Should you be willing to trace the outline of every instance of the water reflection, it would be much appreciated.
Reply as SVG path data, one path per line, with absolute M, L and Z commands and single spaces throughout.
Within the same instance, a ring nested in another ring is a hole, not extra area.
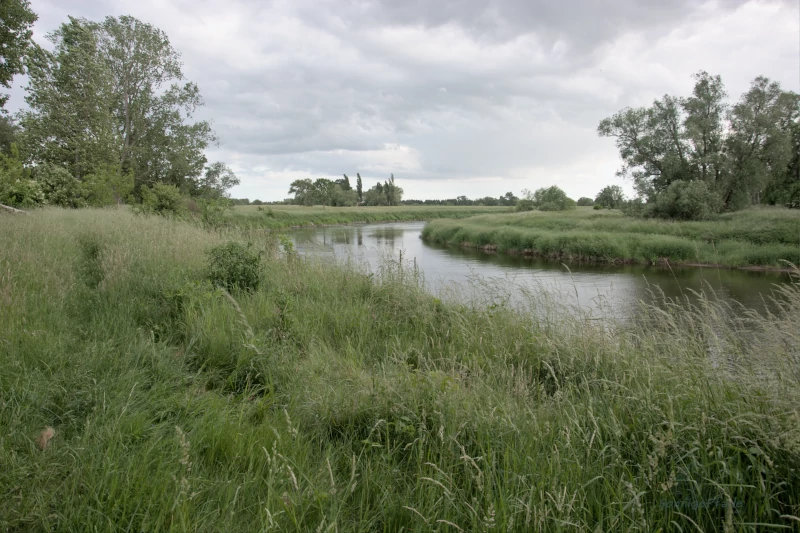
M 529 308 L 566 307 L 573 306 L 600 316 L 628 317 L 638 301 L 652 302 L 664 297 L 675 299 L 694 299 L 699 291 L 706 291 L 714 298 L 731 299 L 758 310 L 765 309 L 765 297 L 777 283 L 787 283 L 789 276 L 722 269 L 652 267 L 629 265 L 563 265 L 556 262 L 425 243 L 419 237 L 424 222 L 386 224 L 296 230 L 291 233 L 299 253 L 340 260 L 354 260 L 375 272 L 388 257 L 396 260 L 401 257 L 419 270 L 428 289 L 441 297 L 464 299 L 484 303 L 508 303 Z

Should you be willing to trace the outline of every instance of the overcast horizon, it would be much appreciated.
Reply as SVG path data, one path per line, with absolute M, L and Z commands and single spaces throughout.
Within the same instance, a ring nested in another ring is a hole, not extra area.
M 182 56 L 186 78 L 197 83 L 206 103 L 198 118 L 211 120 L 221 143 L 207 152 L 209 162 L 224 160 L 242 180 L 231 196 L 269 201 L 285 199 L 294 179 L 363 175 L 365 189 L 394 174 L 407 199 L 498 196 L 558 184 L 572 197 L 593 196 L 605 185 L 618 184 L 631 194 L 631 183 L 614 175 L 620 165 L 613 139 L 597 137 L 597 122 L 623 108 L 647 105 L 665 93 L 683 96 L 690 94 L 694 73 L 702 70 L 721 75 L 731 101 L 736 101 L 758 74 L 780 82 L 784 89 L 800 92 L 800 2 L 794 1 L 661 2 L 651 1 L 587 2 L 565 6 L 510 0 L 429 3 L 419 0 L 398 4 L 388 1 L 259 2 L 254 0 L 140 1 L 31 0 L 31 6 L 38 16 L 33 39 L 49 48 L 44 36 L 72 16 L 98 20 L 108 15 L 130 15 L 163 29 Z M 12 113 L 24 106 L 24 76 L 17 76 L 6 108 Z

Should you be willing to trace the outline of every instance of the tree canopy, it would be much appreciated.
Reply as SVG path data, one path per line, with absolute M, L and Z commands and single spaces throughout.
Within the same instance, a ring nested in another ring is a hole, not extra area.
M 691 95 L 684 97 L 666 95 L 649 107 L 624 109 L 600 122 L 597 133 L 602 136 L 615 138 L 624 165 L 617 174 L 631 179 L 641 199 L 652 205 L 675 182 L 703 181 L 707 190 L 718 198 L 720 209 L 733 210 L 762 202 L 792 205 L 800 203 L 800 174 L 798 168 L 798 147 L 800 143 L 800 94 L 782 90 L 779 84 L 764 77 L 757 77 L 736 104 L 730 105 L 721 77 L 699 72 L 694 76 L 695 85 Z
M 32 25 L 39 18 L 30 8 L 30 2 L 26 0 L 1 0 L 0 5 L 0 85 L 6 88 L 10 88 L 14 75 L 24 73 L 24 60 L 31 44 Z M 9 97 L 7 94 L 0 94 L 0 108 L 4 107 Z

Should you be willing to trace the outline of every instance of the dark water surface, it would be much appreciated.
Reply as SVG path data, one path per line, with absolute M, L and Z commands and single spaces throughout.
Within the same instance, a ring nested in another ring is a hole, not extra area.
M 573 264 L 565 266 L 558 262 L 427 243 L 419 238 L 425 222 L 407 222 L 293 230 L 291 234 L 299 253 L 341 261 L 354 261 L 373 272 L 401 259 L 404 265 L 419 272 L 428 290 L 441 297 L 478 300 L 488 304 L 499 301 L 530 307 L 545 306 L 548 302 L 560 307 L 570 307 L 587 311 L 601 318 L 608 313 L 621 318 L 631 314 L 637 301 L 658 301 L 662 290 L 664 297 L 695 300 L 695 292 L 704 291 L 714 299 L 734 300 L 749 308 L 762 311 L 768 306 L 766 298 L 776 285 L 790 281 L 789 275 L 713 268 L 673 268 L 627 265 L 620 266 Z

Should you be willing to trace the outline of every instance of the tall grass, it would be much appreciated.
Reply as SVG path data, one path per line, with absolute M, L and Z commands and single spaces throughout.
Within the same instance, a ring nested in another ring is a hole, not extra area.
M 426 206 L 338 207 L 266 206 L 236 206 L 227 218 L 235 226 L 242 227 L 276 229 L 325 225 L 338 225 L 358 223 L 394 222 L 428 220 L 440 218 L 462 218 L 489 213 L 500 213 L 509 211 L 509 207 L 461 206 Z
M 422 233 L 423 238 L 435 242 L 495 249 L 502 252 L 525 253 L 568 260 L 610 262 L 655 263 L 667 260 L 672 263 L 696 263 L 737 267 L 752 266 L 786 268 L 785 261 L 800 265 L 800 212 L 782 208 L 766 209 L 762 208 L 721 215 L 715 221 L 697 222 L 677 222 L 633 219 L 616 212 L 596 212 L 588 208 L 566 213 L 531 213 L 478 216 L 461 221 L 438 220 L 427 224 Z
M 373 275 L 286 255 L 279 258 L 271 241 L 255 242 L 267 254 L 258 291 L 226 293 L 206 282 L 206 251 L 224 241 L 258 236 L 214 233 L 157 218 L 138 218 L 126 212 L 45 210 L 26 217 L 0 217 L 0 531 L 623 531 L 692 530 L 756 531 L 797 528 L 800 512 L 800 333 L 800 284 L 787 285 L 768 318 L 711 303 L 642 307 L 636 323 L 598 325 L 571 314 L 549 322 L 502 306 L 475 307 L 446 304 L 426 294 L 408 271 L 392 263 Z M 34 442 L 46 426 L 56 433 L 43 451 Z

